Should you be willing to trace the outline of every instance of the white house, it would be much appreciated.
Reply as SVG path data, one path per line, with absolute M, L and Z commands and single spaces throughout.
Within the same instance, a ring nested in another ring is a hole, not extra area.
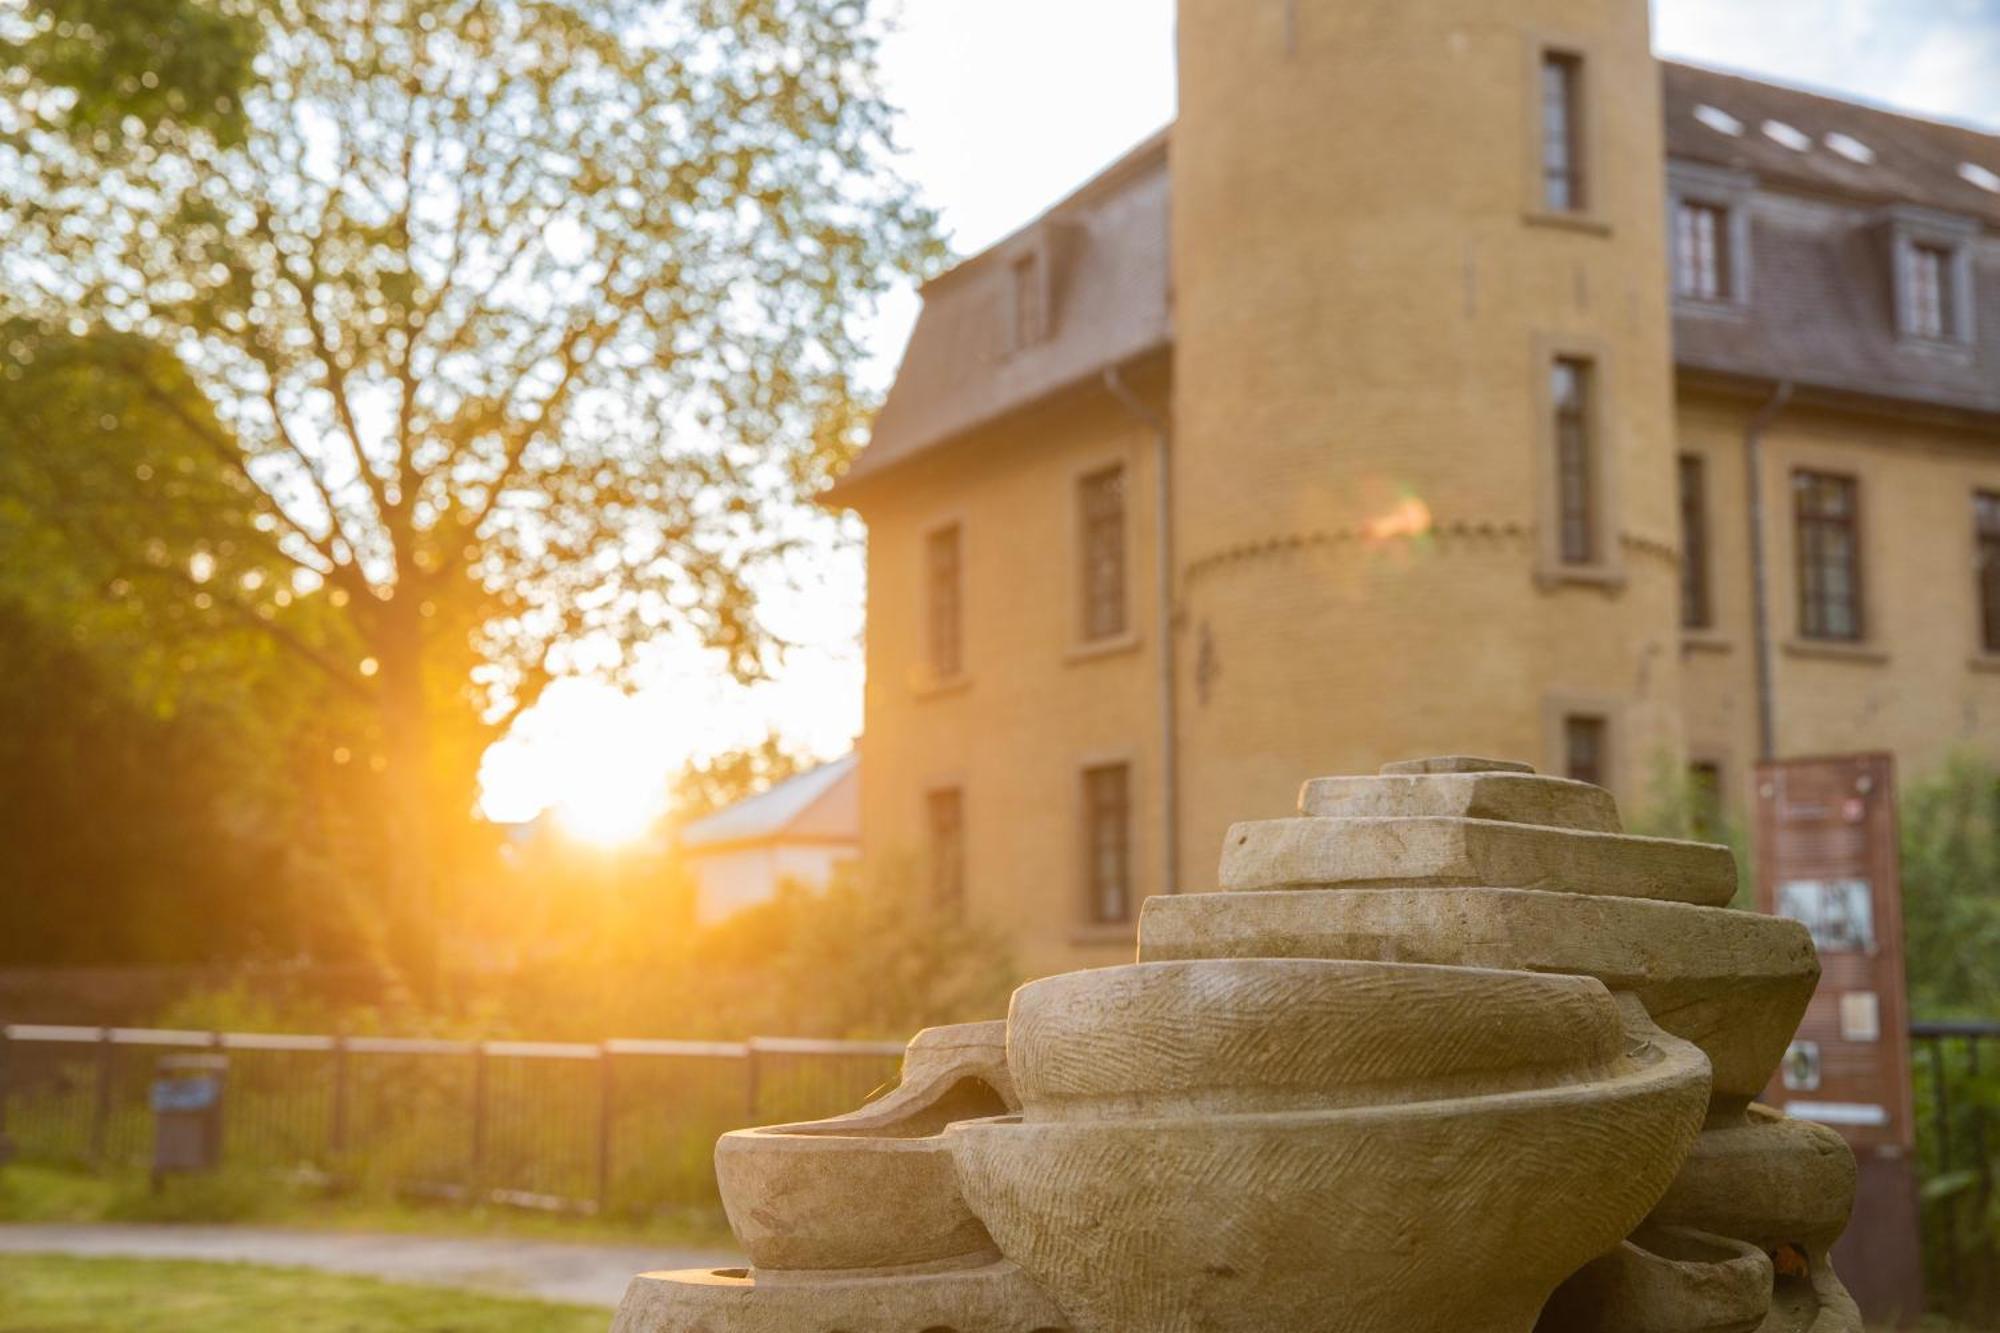
M 859 755 L 853 753 L 797 775 L 684 827 L 679 841 L 696 884 L 696 921 L 710 924 L 754 904 L 770 900 L 786 879 L 816 890 L 827 886 L 837 866 L 860 857 Z

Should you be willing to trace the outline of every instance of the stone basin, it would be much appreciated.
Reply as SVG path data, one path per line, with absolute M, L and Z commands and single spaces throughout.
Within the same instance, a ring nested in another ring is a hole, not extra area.
M 880 1100 L 847 1115 L 815 1122 L 734 1131 L 721 1137 L 714 1152 L 717 1181 L 731 1228 L 758 1270 L 846 1271 L 974 1264 L 998 1260 L 990 1238 L 960 1197 L 950 1153 L 940 1134 L 954 1120 L 994 1115 L 1015 1105 L 1004 1065 L 1004 1023 L 926 1030 L 906 1051 L 904 1083 Z
M 1140 965 L 1033 983 L 1017 994 L 1008 1054 L 1024 1104 L 1021 1115 L 960 1122 L 947 1130 L 964 1198 L 998 1244 L 1068 1315 L 1080 1333 L 1242 1333 L 1318 1329 L 1355 1333 L 1525 1333 L 1558 1283 L 1627 1236 L 1668 1186 L 1700 1126 L 1709 1095 L 1708 1063 L 1699 1050 L 1654 1028 L 1634 1005 L 1621 1009 L 1595 980 L 1462 969 L 1275 959 Z M 1113 1035 L 1071 1059 L 1051 1052 L 1096 1024 Z M 1520 1059 L 1534 1037 L 1529 1087 L 1495 1063 Z M 1185 1051 L 1228 1071 L 1204 1077 Z
M 1527 1087 L 1608 1069 L 1625 1047 L 1621 1021 L 1609 992 L 1593 978 L 1374 962 L 1249 958 L 1140 963 L 1071 973 L 1030 983 L 1016 992 L 1010 1012 L 1011 1066 L 1030 1119 L 1315 1110 Z
M 1755 1333 L 1765 1324 L 1773 1298 L 1774 1270 L 1769 1256 L 1756 1245 L 1687 1229 L 1644 1228 L 1612 1252 L 1593 1261 L 1559 1287 L 1537 1322 L 1536 1333 Z
M 1717 1113 L 1741 1110 L 1770 1083 L 1817 983 L 1821 968 L 1806 928 L 1786 919 L 1680 904 L 1508 888 L 1285 891 L 1152 897 L 1142 908 L 1138 947 L 1141 960 L 1204 958 L 1345 958 L 1595 976 L 1612 990 L 1635 993 L 1661 1028 L 1702 1048 L 1712 1062 Z

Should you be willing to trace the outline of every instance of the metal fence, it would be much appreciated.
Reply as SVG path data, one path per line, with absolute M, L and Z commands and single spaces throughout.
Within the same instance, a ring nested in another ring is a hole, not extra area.
M 2000 1146 L 2000 1128 L 1989 1138 L 1988 1121 L 2000 1113 L 2000 1022 L 1921 1022 L 1912 1025 L 1918 1111 L 1918 1141 L 1927 1286 L 1933 1309 L 1968 1319 L 1992 1320 L 2000 1316 L 2000 1202 L 1995 1195 L 1995 1148 Z
M 758 1038 L 743 1042 L 615 1040 L 592 1044 L 231 1033 L 14 1024 L 0 1029 L 0 1140 L 17 1160 L 100 1169 L 140 1169 L 153 1146 L 148 1094 L 161 1055 L 191 1049 L 219 1052 L 228 1058 L 223 1140 L 225 1165 L 410 1193 L 579 1211 L 633 1211 L 714 1201 L 711 1149 L 720 1132 L 743 1125 L 813 1119 L 854 1108 L 896 1079 L 902 1044 Z

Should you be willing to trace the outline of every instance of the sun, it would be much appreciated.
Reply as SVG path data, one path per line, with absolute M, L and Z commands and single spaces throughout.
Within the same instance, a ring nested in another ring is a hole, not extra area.
M 627 846 L 647 836 L 667 809 L 669 773 L 683 757 L 662 733 L 659 712 L 606 684 L 582 679 L 558 682 L 483 758 L 480 771 L 480 812 L 498 823 L 526 823 L 548 812 L 571 837 L 607 848 Z

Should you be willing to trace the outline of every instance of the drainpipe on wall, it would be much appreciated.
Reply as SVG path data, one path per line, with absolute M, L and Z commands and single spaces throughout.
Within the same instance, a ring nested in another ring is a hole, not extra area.
M 1161 755 L 1162 879 L 1165 894 L 1178 894 L 1180 886 L 1178 824 L 1178 745 L 1175 649 L 1173 639 L 1173 558 L 1171 448 L 1171 424 L 1134 393 L 1116 366 L 1105 369 L 1102 378 L 1107 390 L 1131 416 L 1154 432 L 1155 440 L 1155 513 L 1156 619 L 1158 639 L 1159 734 Z
M 1748 512 L 1752 595 L 1753 640 L 1758 732 L 1759 762 L 1769 762 L 1776 758 L 1775 710 L 1767 564 L 1764 535 L 1762 436 L 1784 411 L 1793 397 L 1795 385 L 1790 379 L 1780 381 L 1752 419 L 1745 434 L 1746 500 Z

